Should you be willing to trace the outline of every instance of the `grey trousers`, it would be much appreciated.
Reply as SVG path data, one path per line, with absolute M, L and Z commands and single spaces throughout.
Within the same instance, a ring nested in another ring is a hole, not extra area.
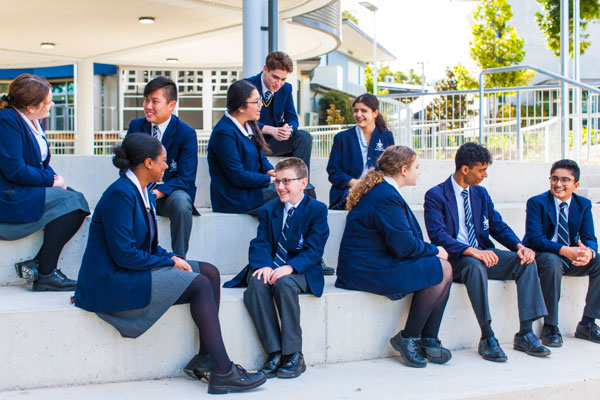
M 294 274 L 279 279 L 274 285 L 264 284 L 263 280 L 259 280 L 254 277 L 250 277 L 248 287 L 244 293 L 244 303 L 254 323 L 259 338 L 265 352 L 270 353 L 280 351 L 285 355 L 302 351 L 302 330 L 300 324 L 300 317 L 299 294 L 308 292 L 308 286 L 304 274 Z M 280 326 L 275 306 L 279 312 Z
M 188 250 L 192 227 L 193 204 L 191 199 L 187 192 L 180 190 L 176 190 L 169 195 L 157 200 L 157 211 L 158 215 L 170 217 L 170 226 L 172 246 L 173 252 L 177 254 L 180 258 L 185 258 Z
M 534 320 L 547 314 L 546 308 L 537 272 L 536 261 L 522 265 L 516 252 L 493 249 L 499 259 L 498 263 L 491 267 L 486 267 L 484 263 L 470 256 L 462 256 L 457 259 L 451 260 L 455 281 L 465 284 L 471 303 L 480 326 L 484 325 L 491 321 L 491 315 L 489 310 L 488 291 L 487 279 L 500 280 L 515 280 L 517 287 L 519 317 L 521 321 Z
M 545 323 L 551 325 L 558 325 L 558 304 L 560 299 L 561 289 L 561 281 L 563 275 L 572 276 L 589 276 L 589 284 L 586 299 L 586 304 L 583 313 L 584 316 L 595 319 L 600 318 L 600 262 L 598 258 L 591 260 L 586 266 L 573 266 L 569 262 L 570 266 L 565 272 L 560 257 L 553 253 L 539 253 L 536 257 L 541 285 L 548 312 L 548 316 L 544 320 Z
M 312 135 L 308 132 L 304 130 L 299 130 L 294 133 L 291 136 L 288 140 L 278 141 L 270 135 L 264 135 L 267 143 L 273 152 L 272 156 L 293 156 L 302 159 L 306 164 L 310 172 L 310 160 L 312 148 Z

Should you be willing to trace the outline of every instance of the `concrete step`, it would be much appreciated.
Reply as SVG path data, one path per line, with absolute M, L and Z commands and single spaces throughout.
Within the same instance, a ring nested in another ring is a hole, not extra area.
M 1 287 L 0 292 L 0 359 L 0 391 L 56 386 L 142 380 L 181 376 L 181 370 L 197 349 L 196 331 L 186 305 L 172 307 L 149 331 L 136 340 L 121 338 L 115 329 L 95 315 L 72 306 L 69 301 L 71 293 L 34 293 L 23 287 Z M 300 297 L 304 355 L 309 365 L 328 364 L 396 356 L 388 341 L 405 323 L 411 297 L 393 302 L 385 297 L 334 288 L 334 277 L 327 277 L 324 295 L 320 299 L 308 294 Z M 263 363 L 263 354 L 250 318 L 244 306 L 242 289 L 223 289 L 220 312 L 223 336 L 231 359 L 250 369 L 257 368 Z M 456 350 L 477 346 L 480 334 L 464 285 L 454 283 L 439 336 L 448 348 Z M 495 333 L 505 350 L 509 350 L 514 334 L 518 329 L 515 282 L 489 281 L 489 296 Z M 566 277 L 563 281 L 563 291 L 560 313 L 560 324 L 564 337 L 572 336 L 583 308 L 587 279 Z M 480 361 L 468 374 L 480 374 L 480 368 L 498 368 L 492 371 L 509 371 L 515 378 L 521 376 L 508 367 L 521 357 L 511 352 L 508 364 L 493 367 L 470 351 L 468 355 Z M 558 369 L 563 375 L 574 373 L 571 367 L 551 359 L 537 360 L 535 365 Z M 400 374 L 394 374 L 390 382 L 397 382 L 400 376 L 409 376 L 411 369 L 399 367 Z M 565 349 L 555 350 L 558 355 L 573 347 L 569 342 Z M 590 343 L 589 352 L 600 348 Z M 600 358 L 593 354 L 589 357 L 597 363 Z M 459 372 L 452 371 L 455 380 Z M 534 329 L 540 330 L 539 320 Z M 456 359 L 452 365 L 462 364 Z M 582 382 L 588 375 L 580 375 Z
M 493 200 L 498 203 L 525 203 L 530 197 L 549 189 L 548 178 L 551 164 L 507 161 L 495 161 L 488 170 L 489 177 L 481 184 L 488 189 Z M 102 193 L 118 177 L 118 172 L 112 164 L 110 156 L 91 156 L 57 155 L 52 157 L 52 166 L 57 173 L 64 175 L 68 185 L 84 193 L 91 207 L 94 208 Z M 427 190 L 445 180 L 454 172 L 454 161 L 444 160 L 420 160 L 421 175 L 417 186 L 403 188 L 403 194 L 408 203 L 421 205 Z M 328 158 L 311 158 L 311 181 L 315 186 L 318 199 L 328 204 L 330 186 L 326 169 Z M 196 180 L 197 192 L 195 203 L 198 208 L 210 208 L 210 179 L 206 158 L 200 156 Z M 581 165 L 582 179 L 600 176 L 600 165 Z M 270 158 L 274 166 L 279 158 Z M 514 180 L 518 176 L 518 183 Z
M 256 236 L 257 218 L 245 215 L 215 213 L 209 210 L 201 209 L 201 216 L 194 219 L 188 259 L 210 262 L 217 266 L 222 274 L 236 274 L 248 261 L 248 244 Z M 0 254 L 4 255 L 0 263 L 0 286 L 21 285 L 26 283 L 17 277 L 14 270 L 14 263 L 34 257 L 42 243 L 43 235 L 41 231 L 17 241 L 0 241 Z M 90 217 L 88 217 L 75 237 L 65 246 L 58 265 L 68 276 L 76 278 L 87 241 Z M 324 259 L 328 265 L 336 268 L 339 248 L 345 225 L 346 211 L 329 211 L 328 216 L 330 234 L 325 250 Z M 495 205 L 503 218 L 519 237 L 523 237 L 525 230 L 525 205 L 521 203 L 497 203 Z M 160 244 L 167 249 L 171 248 L 169 218 L 159 217 L 159 232 Z M 426 240 L 428 240 L 424 222 L 422 206 L 411 206 L 422 228 Z M 593 212 L 597 227 L 600 225 L 600 206 L 593 206 Z
M 597 204 L 600 203 L 600 187 L 582 187 L 577 190 L 577 194 L 578 194 L 587 198 L 590 199 L 593 204 Z
M 513 350 L 505 345 L 509 360 L 505 365 L 483 361 L 476 353 L 475 349 L 455 351 L 452 360 L 446 365 L 429 364 L 426 369 L 415 369 L 404 367 L 397 358 L 382 359 L 312 366 L 299 378 L 290 380 L 272 379 L 258 389 L 235 396 L 245 399 L 395 399 L 478 399 L 495 400 L 521 399 L 562 400 L 568 398 L 596 398 L 600 388 L 600 346 L 576 339 L 566 338 L 564 347 L 555 350 L 549 359 L 538 359 Z M 0 398 L 7 400 L 27 399 L 32 400 L 129 400 L 133 399 L 156 400 L 180 399 L 184 398 L 207 399 L 215 397 L 206 393 L 207 383 L 184 378 L 166 379 L 41 389 L 20 391 L 0 392 Z
M 593 188 L 600 187 L 600 175 L 585 175 L 580 177 L 580 183 L 581 187 L 591 187 Z

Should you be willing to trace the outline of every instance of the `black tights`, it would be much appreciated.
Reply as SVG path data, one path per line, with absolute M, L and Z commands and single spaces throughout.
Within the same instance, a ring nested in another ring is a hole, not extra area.
M 192 282 L 176 302 L 175 304 L 182 304 L 189 303 L 192 317 L 199 331 L 200 341 L 200 349 L 199 354 L 209 354 L 213 364 L 213 371 L 217 373 L 225 373 L 231 369 L 231 362 L 227 354 L 222 338 L 218 314 L 220 299 L 220 277 L 219 272 L 216 267 L 208 263 L 198 262 L 200 273 Z
M 57 268 L 59 258 L 63 248 L 66 244 L 75 234 L 81 226 L 87 214 L 80 210 L 76 210 L 54 219 L 45 226 L 43 244 L 35 259 L 39 261 L 38 273 L 47 275 Z
M 443 276 L 442 280 L 439 284 L 414 292 L 403 336 L 408 337 L 420 337 L 437 338 L 444 310 L 449 297 L 449 293 L 452 282 L 452 269 L 450 263 L 444 260 L 440 260 L 442 265 Z

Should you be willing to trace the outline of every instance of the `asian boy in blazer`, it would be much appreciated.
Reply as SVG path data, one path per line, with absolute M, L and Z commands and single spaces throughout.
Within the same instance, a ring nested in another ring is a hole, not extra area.
M 244 294 L 244 302 L 251 316 L 267 358 L 261 370 L 267 377 L 294 378 L 303 373 L 306 368 L 302 352 L 302 332 L 300 324 L 299 293 L 311 293 L 319 298 L 323 293 L 324 279 L 320 262 L 329 233 L 327 221 L 327 207 L 322 203 L 304 194 L 308 173 L 306 166 L 302 160 L 292 157 L 280 161 L 275 168 L 276 177 L 275 185 L 280 201 L 267 204 L 258 211 L 259 224 L 256 238 L 251 241 L 249 251 L 249 265 L 224 287 L 248 286 Z
M 487 149 L 475 143 L 465 143 L 458 149 L 455 159 L 456 170 L 446 181 L 429 190 L 425 195 L 424 212 L 426 226 L 430 240 L 435 245 L 444 247 L 447 252 L 454 271 L 454 280 L 465 284 L 472 305 L 482 332 L 478 352 L 484 359 L 499 362 L 506 361 L 507 357 L 500 347 L 491 327 L 491 315 L 489 309 L 487 286 L 487 279 L 506 280 L 515 280 L 517 287 L 520 330 L 514 337 L 514 348 L 534 356 L 547 356 L 552 352 L 542 345 L 532 330 L 532 321 L 547 314 L 538 277 L 534 251 L 524 246 L 512 230 L 502 219 L 500 215 L 495 209 L 487 190 L 479 185 L 487 175 L 487 168 L 492 162 L 491 155 Z M 509 251 L 495 249 L 490 236 L 509 249 Z
M 553 347 L 561 347 L 563 342 L 558 326 L 558 304 L 560 297 L 562 276 L 589 276 L 589 284 L 583 316 L 576 328 L 575 337 L 600 343 L 600 329 L 594 320 L 600 317 L 600 263 L 597 257 L 598 247 L 594 229 L 591 201 L 574 193 L 579 186 L 580 170 L 575 161 L 565 159 L 556 162 L 552 165 L 550 173 L 550 190 L 529 199 L 527 203 L 526 232 L 523 242 L 537 252 L 536 258 L 542 289 L 548 312 L 542 331 L 542 344 Z
M 172 249 L 180 258 L 185 258 L 188 249 L 192 226 L 192 215 L 199 215 L 194 206 L 196 188 L 195 184 L 198 160 L 198 147 L 196 133 L 193 128 L 172 114 L 177 102 L 177 88 L 174 82 L 167 78 L 159 76 L 148 83 L 144 90 L 144 100 L 143 104 L 145 117 L 132 120 L 126 133 L 144 133 L 158 137 L 167 151 L 167 163 L 169 167 L 164 175 L 163 182 L 149 189 L 156 195 L 157 214 L 169 217 L 171 226 Z

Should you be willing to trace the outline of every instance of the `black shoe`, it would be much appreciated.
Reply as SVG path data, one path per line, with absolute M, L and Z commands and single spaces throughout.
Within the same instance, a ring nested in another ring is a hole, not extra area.
M 430 362 L 439 364 L 443 364 L 449 361 L 452 357 L 451 351 L 443 347 L 440 340 L 436 338 L 427 338 L 423 337 L 420 341 L 420 352 L 421 356 L 425 358 Z
M 322 258 L 320 261 L 321 266 L 323 270 L 323 275 L 330 276 L 335 274 L 335 269 L 326 265 L 325 261 Z
M 507 357 L 501 348 L 496 338 L 494 336 L 483 339 L 481 339 L 479 343 L 478 349 L 478 353 L 486 360 L 497 362 L 503 362 L 507 361 Z
M 208 386 L 208 394 L 225 394 L 229 392 L 239 392 L 253 389 L 260 386 L 266 382 L 266 378 L 263 373 L 259 372 L 251 373 L 247 372 L 244 368 L 239 365 L 232 363 L 231 370 L 224 374 L 218 374 L 213 371 L 210 375 Z
M 37 280 L 33 284 L 32 291 L 72 291 L 76 289 L 77 281 L 67 278 L 60 270 L 56 269 L 53 272 L 47 275 L 40 274 Z
M 283 361 L 281 365 L 277 371 L 277 378 L 294 378 L 300 376 L 306 369 L 306 365 L 303 356 L 302 352 L 296 352 L 291 354 L 283 356 Z
M 183 369 L 186 374 L 192 378 L 200 380 L 204 378 L 204 379 L 209 380 L 210 374 L 212 367 L 212 360 L 209 355 L 203 355 L 197 354 L 190 361 Z
M 588 340 L 595 343 L 600 343 L 600 328 L 594 323 L 589 323 L 584 325 L 580 322 L 577 326 L 575 336 L 577 338 Z
M 514 346 L 513 346 L 515 350 L 522 351 L 529 355 L 533 356 L 542 357 L 550 355 L 551 351 L 540 343 L 536 335 L 532 332 L 529 332 L 524 335 L 520 335 L 516 334 L 514 338 Z
M 561 334 L 557 326 L 544 324 L 542 331 L 542 344 L 546 346 L 553 347 L 561 347 L 563 343 L 563 339 Z
M 390 342 L 393 348 L 400 353 L 401 359 L 407 366 L 418 368 L 426 367 L 427 363 L 426 359 L 419 354 L 419 338 L 415 337 L 410 337 L 406 338 L 402 336 L 402 331 L 390 339 Z
M 18 277 L 23 279 L 27 281 L 28 283 L 32 283 L 36 281 L 38 277 L 38 273 L 39 261 L 35 259 L 23 261 L 15 264 L 15 270 Z
M 282 363 L 283 358 L 280 352 L 274 352 L 269 354 L 267 359 L 262 367 L 259 371 L 263 373 L 267 379 L 273 378 L 273 377 L 277 376 L 277 372 Z

